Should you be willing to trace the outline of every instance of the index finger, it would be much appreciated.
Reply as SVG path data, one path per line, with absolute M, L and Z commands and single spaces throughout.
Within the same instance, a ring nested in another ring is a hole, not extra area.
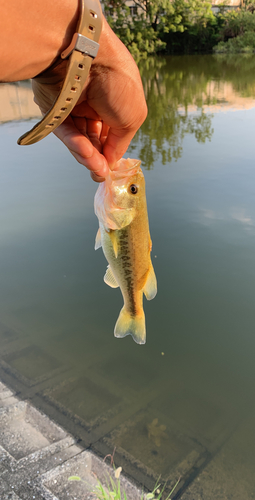
M 75 125 L 70 115 L 54 132 L 57 137 L 65 144 L 71 153 L 76 159 L 77 161 L 96 174 L 97 177 L 105 178 L 109 171 L 109 167 L 107 163 L 106 158 L 93 146 L 91 142 Z
M 125 129 L 114 129 L 110 128 L 106 139 L 103 146 L 103 153 L 110 168 L 113 169 L 116 162 L 121 159 L 127 150 L 137 130 L 138 129 L 129 130 Z

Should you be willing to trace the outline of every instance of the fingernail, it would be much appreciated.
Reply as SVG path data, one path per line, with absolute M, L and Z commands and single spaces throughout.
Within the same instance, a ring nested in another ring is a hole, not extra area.
M 92 180 L 94 180 L 96 182 L 100 183 L 105 181 L 105 177 L 98 176 L 98 175 L 91 171 L 90 173 Z
M 104 166 L 102 166 L 102 168 L 95 170 L 94 171 L 95 175 L 99 177 L 104 177 L 104 178 L 108 175 L 109 169 L 108 167 Z
M 100 155 L 96 160 L 92 161 L 89 158 L 87 162 L 85 158 L 84 158 L 82 163 L 97 176 L 100 177 L 106 177 L 109 171 L 109 168 L 107 163 L 104 157 Z

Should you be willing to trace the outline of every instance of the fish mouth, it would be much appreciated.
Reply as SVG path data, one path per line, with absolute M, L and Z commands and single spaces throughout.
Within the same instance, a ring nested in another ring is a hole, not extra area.
M 121 212 L 125 212 L 125 209 L 117 205 L 114 199 L 113 194 L 106 180 L 105 182 L 101 183 L 96 193 L 94 202 L 94 206 L 95 212 L 99 220 L 105 228 L 114 230 L 121 229 L 121 225 L 118 222 L 118 218 L 116 218 L 116 211 L 119 215 Z
M 127 158 L 129 159 L 122 158 L 122 159 L 117 162 L 114 169 L 110 172 L 112 179 L 119 179 L 124 178 L 127 176 L 135 175 L 140 168 L 141 162 L 140 160 Z
M 134 159 L 125 159 L 123 158 L 117 162 L 114 170 L 110 171 L 104 182 L 99 186 L 95 196 L 95 200 L 94 204 L 95 208 L 95 212 L 99 220 L 106 228 L 114 230 L 123 228 L 123 218 L 122 214 L 127 214 L 126 218 L 124 217 L 125 221 L 131 220 L 131 213 L 132 211 L 130 207 L 122 207 L 119 202 L 114 191 L 113 186 L 118 186 L 124 189 L 130 177 L 139 173 L 140 169 L 141 161 Z

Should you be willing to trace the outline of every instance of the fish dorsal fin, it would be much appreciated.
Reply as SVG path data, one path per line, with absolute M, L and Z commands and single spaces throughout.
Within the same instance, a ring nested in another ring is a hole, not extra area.
M 157 283 L 155 273 L 151 261 L 148 275 L 143 291 L 145 295 L 147 300 L 152 300 L 155 296 L 157 293 Z
M 116 231 L 114 230 L 109 230 L 109 234 L 111 241 L 115 257 L 116 259 L 118 256 L 118 240 L 116 235 Z
M 113 274 L 110 266 L 108 266 L 104 277 L 104 280 L 106 284 L 113 288 L 115 288 L 119 287 L 119 285 L 116 280 Z
M 101 239 L 101 232 L 100 228 L 99 228 L 96 235 L 95 244 L 95 250 L 96 250 L 102 246 Z

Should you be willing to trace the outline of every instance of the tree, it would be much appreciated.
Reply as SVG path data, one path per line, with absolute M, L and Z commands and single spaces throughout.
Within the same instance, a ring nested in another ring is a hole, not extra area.
M 126 5 L 124 0 L 112 0 L 109 2 L 105 0 L 104 5 L 105 14 L 110 25 L 117 35 L 128 48 L 135 58 L 145 57 L 149 54 L 154 54 L 165 49 L 167 42 L 167 34 L 177 32 L 182 33 L 187 30 L 198 34 L 200 30 L 206 26 L 214 17 L 211 8 L 211 2 L 207 0 L 134 0 L 134 4 L 137 8 L 137 14 L 132 16 L 129 9 Z
M 205 96 L 207 105 L 211 104 L 211 98 L 207 91 L 207 85 L 210 80 L 210 74 L 206 75 L 209 70 L 206 65 L 206 61 L 201 61 L 200 65 L 185 56 L 171 58 L 148 58 L 139 62 L 139 68 L 148 105 L 148 116 L 132 141 L 128 151 L 129 154 L 134 154 L 142 160 L 143 166 L 147 169 L 152 169 L 155 162 L 158 158 L 163 165 L 176 161 L 182 156 L 182 148 L 184 137 L 188 134 L 193 135 L 199 143 L 203 143 L 211 139 L 213 133 L 212 124 L 212 116 L 204 112 L 203 107 Z M 189 105 L 196 106 L 196 112 L 190 112 Z

